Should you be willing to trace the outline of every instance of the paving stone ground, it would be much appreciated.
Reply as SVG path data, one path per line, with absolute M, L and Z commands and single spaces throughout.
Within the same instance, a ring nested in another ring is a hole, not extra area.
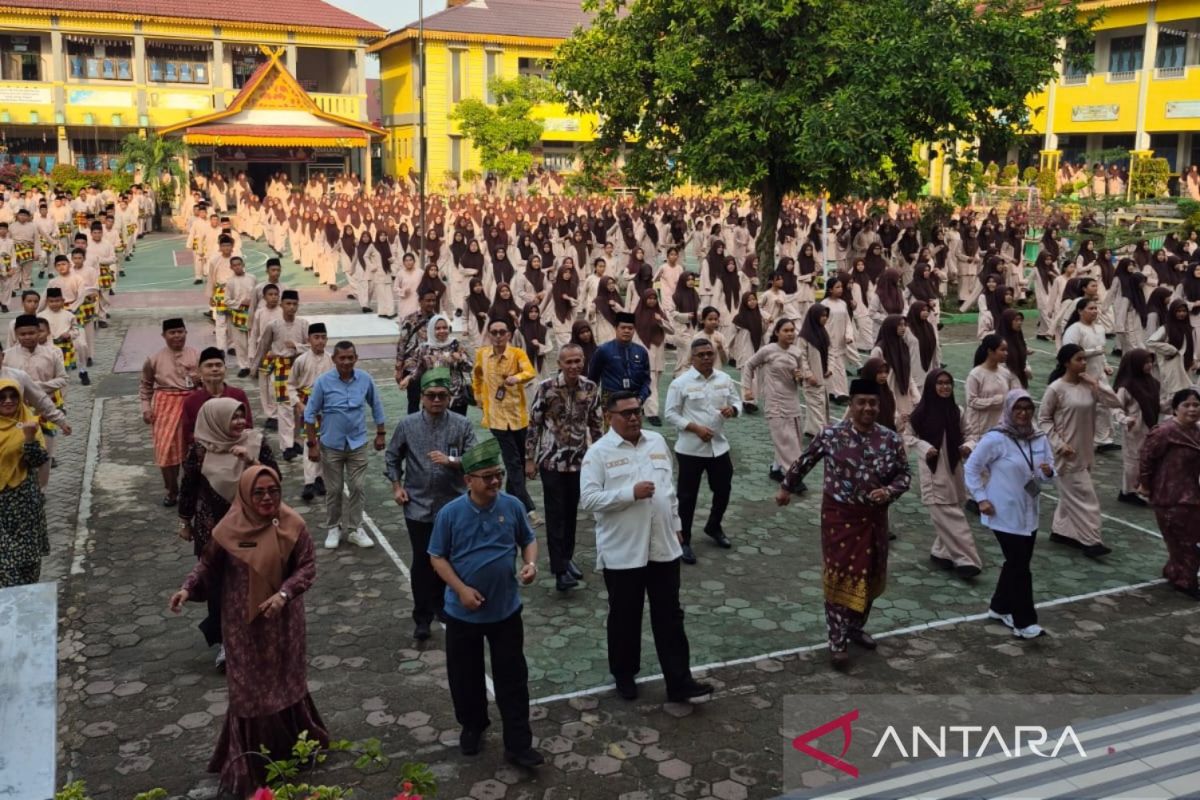
M 1044 603 L 1111 590 L 1107 595 L 1059 603 L 1042 613 L 1052 637 L 1017 644 L 997 625 L 960 619 L 985 610 L 1001 556 L 989 533 L 976 528 L 986 571 L 967 584 L 929 566 L 931 533 L 916 488 L 896 505 L 889 588 L 871 617 L 872 632 L 901 631 L 882 640 L 878 653 L 859 655 L 849 676 L 829 672 L 821 646 L 823 634 L 815 490 L 779 510 L 770 500 L 777 486 L 766 478 L 771 449 L 761 414 L 730 422 L 737 476 L 725 527 L 735 548 L 722 552 L 698 535 L 699 566 L 685 567 L 682 593 L 693 660 L 719 688 L 711 701 L 692 707 L 665 703 L 661 681 L 644 683 L 640 701 L 625 703 L 609 691 L 604 642 L 605 592 L 595 573 L 592 522 L 581 518 L 578 561 L 587 574 L 579 590 L 560 595 L 546 574 L 524 593 L 527 644 L 535 733 L 550 763 L 533 777 L 501 764 L 497 725 L 478 759 L 461 757 L 446 685 L 441 632 L 419 647 L 411 638 L 410 597 L 400 569 L 411 559 L 402 514 L 391 500 L 380 456 L 372 457 L 367 493 L 370 522 L 392 549 L 319 551 L 317 583 L 307 595 L 309 685 L 334 738 L 380 738 L 393 767 L 367 776 L 334 757 L 326 780 L 358 784 L 361 798 L 390 797 L 399 763 L 427 761 L 441 780 L 439 798 L 768 798 L 794 786 L 783 787 L 782 699 L 789 694 L 857 691 L 934 692 L 1183 693 L 1194 692 L 1200 671 L 1197 605 L 1159 585 L 1124 589 L 1158 579 L 1164 552 L 1149 511 L 1117 505 L 1120 453 L 1100 455 L 1096 475 L 1113 555 L 1098 563 L 1043 541 L 1033 559 L 1037 599 Z M 225 711 L 226 689 L 198 630 L 199 606 L 176 618 L 164 606 L 194 562 L 190 545 L 175 539 L 175 512 L 158 504 L 162 492 L 146 428 L 139 417 L 134 374 L 108 375 L 125 331 L 155 324 L 169 312 L 150 279 L 127 295 L 101 343 L 91 389 L 72 385 L 67 406 L 76 432 L 61 440 L 49 514 L 54 550 L 43 576 L 60 580 L 60 781 L 85 778 L 96 798 L 124 798 L 158 785 L 175 797 L 213 797 L 216 783 L 204 770 Z M 973 349 L 973 325 L 944 330 L 946 357 L 955 376 L 965 379 Z M 320 538 L 324 508 L 300 501 L 300 463 L 283 467 L 288 498 Z M 363 362 L 383 388 L 389 419 L 395 421 L 405 405 L 385 359 Z M 1039 396 L 1052 361 L 1045 346 L 1036 344 L 1034 396 Z M 658 673 L 648 628 L 644 633 L 643 676 Z M 345 311 L 345 303 L 305 304 L 308 313 Z M 832 777 L 814 766 L 804 785 L 820 786 Z M 170 249 L 161 244 L 138 257 L 157 259 Z M 708 494 L 702 494 L 697 531 L 702 527 Z M 1054 502 L 1043 503 L 1045 535 Z M 240 383 L 257 400 L 256 386 Z M 531 487 L 540 507 L 540 484 Z

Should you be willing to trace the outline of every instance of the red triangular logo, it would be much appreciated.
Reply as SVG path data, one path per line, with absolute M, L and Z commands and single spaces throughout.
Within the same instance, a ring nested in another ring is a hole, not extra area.
M 799 751 L 854 778 L 859 776 L 858 768 L 843 760 L 852 742 L 852 723 L 858 719 L 860 712 L 856 709 L 792 739 L 792 746 Z M 843 731 L 843 746 L 840 756 L 834 756 L 812 747 L 809 743 L 839 728 Z

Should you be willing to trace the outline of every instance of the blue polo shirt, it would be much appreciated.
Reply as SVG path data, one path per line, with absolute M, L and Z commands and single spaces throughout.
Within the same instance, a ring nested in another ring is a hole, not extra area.
M 305 406 L 304 419 L 305 423 L 316 423 L 318 415 L 322 417 L 320 428 L 320 443 L 323 448 L 341 451 L 355 450 L 368 444 L 366 409 L 371 409 L 376 426 L 385 425 L 385 414 L 380 396 L 369 373 L 356 368 L 348 381 L 342 380 L 335 368 L 320 375 L 314 383 L 311 396 Z
M 473 623 L 490 623 L 502 621 L 518 611 L 522 605 L 513 559 L 520 555 L 520 551 L 534 540 L 535 535 L 529 524 L 523 504 L 512 496 L 501 491 L 490 507 L 479 507 L 465 494 L 445 504 L 437 514 L 428 550 L 429 555 L 446 559 L 463 582 L 480 593 L 486 602 L 474 612 L 463 606 L 456 593 L 448 585 L 445 591 L 444 612 L 455 619 Z

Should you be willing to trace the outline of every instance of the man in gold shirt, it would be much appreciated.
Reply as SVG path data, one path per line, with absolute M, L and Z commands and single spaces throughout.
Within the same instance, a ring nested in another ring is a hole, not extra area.
M 519 499 L 529 513 L 531 525 L 539 524 L 533 502 L 525 487 L 525 447 L 528 413 L 525 386 L 538 375 L 524 350 L 511 346 L 512 324 L 510 320 L 497 318 L 490 321 L 487 329 L 491 347 L 482 347 L 477 351 L 473 373 L 473 390 L 482 411 L 482 422 L 499 442 L 506 472 L 506 492 Z

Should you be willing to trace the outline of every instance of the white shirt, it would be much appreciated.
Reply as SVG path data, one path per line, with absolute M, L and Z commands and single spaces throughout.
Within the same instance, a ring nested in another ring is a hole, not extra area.
M 580 476 L 580 507 L 595 514 L 596 569 L 628 569 L 644 567 L 649 562 L 671 562 L 683 554 L 676 533 L 682 529 L 675 490 L 670 449 L 659 433 L 644 431 L 636 446 L 610 430 L 588 448 L 583 459 Z M 652 497 L 639 500 L 634 498 L 634 484 L 651 481 L 656 489 Z
M 721 408 L 732 406 L 741 414 L 742 405 L 739 393 L 731 378 L 721 370 L 715 368 L 707 379 L 694 366 L 670 383 L 664 413 L 667 422 L 680 430 L 674 451 L 680 454 L 699 457 L 716 457 L 728 452 L 731 447 L 724 433 L 725 418 L 720 413 Z M 710 429 L 715 433 L 710 441 L 704 442 L 694 433 L 684 430 L 692 422 Z
M 1039 467 L 1044 463 L 1054 469 L 1054 460 L 1048 437 L 1040 435 L 1029 442 L 1018 442 L 999 431 L 989 431 L 980 440 L 966 462 L 964 472 L 965 483 L 972 497 L 979 503 L 990 500 L 996 512 L 992 515 L 981 514 L 981 523 L 992 530 L 1019 535 L 1030 535 L 1039 528 L 1039 498 L 1029 495 L 1025 487 L 1030 480 L 1035 480 L 1040 487 L 1053 482 L 1054 477 L 1046 477 Z

